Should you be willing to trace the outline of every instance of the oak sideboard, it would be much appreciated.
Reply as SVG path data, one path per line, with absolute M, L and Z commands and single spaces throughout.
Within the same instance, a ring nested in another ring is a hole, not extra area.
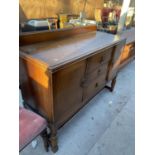
M 126 40 L 116 36 L 96 31 L 96 26 L 88 26 L 83 28 L 76 28 L 72 30 L 65 30 L 62 32 L 52 32 L 48 31 L 44 32 L 28 33 L 20 35 L 20 74 L 19 72 L 20 85 L 24 102 L 31 107 L 36 110 L 47 119 L 51 133 L 50 138 L 52 149 L 55 153 L 58 149 L 57 140 L 57 130 L 75 114 L 99 92 L 105 87 L 112 91 L 114 88 L 119 67 L 119 58 L 122 50 L 123 50 Z M 111 86 L 106 85 L 108 81 L 111 81 Z

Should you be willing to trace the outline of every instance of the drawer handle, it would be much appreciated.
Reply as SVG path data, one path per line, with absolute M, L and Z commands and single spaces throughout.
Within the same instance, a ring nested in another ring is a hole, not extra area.
M 100 61 L 100 63 L 102 66 L 105 62 L 105 60 L 103 56 Z
M 98 72 L 98 74 L 101 74 L 101 69 L 99 69 Z
M 96 83 L 95 86 L 96 89 L 98 87 L 98 83 Z

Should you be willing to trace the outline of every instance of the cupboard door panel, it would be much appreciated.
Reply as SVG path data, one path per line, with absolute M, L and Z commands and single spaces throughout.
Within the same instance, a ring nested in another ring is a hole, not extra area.
M 53 77 L 54 89 L 53 87 L 54 93 L 54 101 L 55 117 L 56 121 L 60 124 L 62 123 L 71 117 L 81 105 L 80 103 L 82 102 L 82 97 L 83 93 L 82 88 L 80 85 L 82 80 L 84 76 L 86 64 L 84 59 L 84 61 L 78 62 L 70 65 L 63 69 L 56 72 Z

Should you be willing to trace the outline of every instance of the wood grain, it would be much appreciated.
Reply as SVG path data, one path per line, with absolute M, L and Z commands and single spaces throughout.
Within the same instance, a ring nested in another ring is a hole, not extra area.
M 55 41 L 51 40 L 50 36 L 52 33 L 44 36 L 45 42 L 37 43 L 34 44 L 33 40 L 31 40 L 30 45 L 20 46 L 20 80 L 24 101 L 30 104 L 34 104 L 36 109 L 43 115 L 47 118 L 51 132 L 50 140 L 52 148 L 54 152 L 58 149 L 57 142 L 57 129 L 59 128 L 79 111 L 83 106 L 87 104 L 90 99 L 96 95 L 99 91 L 105 87 L 108 81 L 112 80 L 112 91 L 116 82 L 116 76 L 118 72 L 118 60 L 120 56 L 121 52 L 126 40 L 117 38 L 117 39 L 112 35 L 100 32 L 95 32 L 93 29 L 92 32 L 83 33 L 83 29 L 78 31 L 82 33 L 81 34 L 66 38 L 60 39 Z M 31 35 L 32 39 L 33 37 L 32 33 Z
M 47 41 L 40 43 L 38 43 L 22 46 L 20 48 L 21 51 L 28 54 L 35 59 L 42 61 L 49 65 L 50 69 L 55 70 L 59 69 L 65 65 L 79 60 L 82 58 L 86 58 L 89 56 L 93 55 L 102 51 L 102 49 L 108 48 L 113 45 L 119 43 L 120 39 L 120 37 L 116 37 L 112 35 L 105 33 L 101 32 L 97 32 L 93 30 L 92 31 L 84 34 L 81 34 L 70 37 L 65 38 L 54 41 Z M 52 36 L 52 33 L 48 34 Z M 83 29 L 81 32 L 83 33 Z M 31 40 L 32 39 L 28 40 L 31 41 Z
M 32 44 L 37 43 L 43 42 L 51 40 L 52 41 L 57 40 L 62 38 L 71 37 L 78 34 L 85 33 L 93 31 L 96 31 L 97 27 L 94 25 L 92 26 L 81 26 L 73 28 L 59 29 L 52 31 L 33 32 L 26 32 L 24 33 L 22 32 L 19 37 L 19 44 L 20 46 Z

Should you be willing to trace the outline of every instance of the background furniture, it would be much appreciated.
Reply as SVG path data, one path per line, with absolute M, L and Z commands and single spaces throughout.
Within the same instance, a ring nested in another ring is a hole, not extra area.
M 126 40 L 116 37 L 112 35 L 96 31 L 96 26 L 86 26 L 72 29 L 67 29 L 62 31 L 35 33 L 31 33 L 20 36 L 20 81 L 23 98 L 26 104 L 36 109 L 47 118 L 51 131 L 51 141 L 52 149 L 55 153 L 58 149 L 57 142 L 57 130 L 87 103 L 93 97 L 105 87 L 113 91 L 119 66 L 119 58 L 124 46 Z M 107 81 L 112 81 L 110 87 L 106 86 Z
M 19 149 L 20 151 L 25 147 L 35 138 L 36 138 L 40 133 L 43 138 L 44 142 L 44 145 L 47 152 L 48 150 L 49 145 L 47 131 L 46 133 L 47 124 L 46 120 L 33 112 L 21 107 L 19 109 Z
M 120 34 L 121 38 L 126 38 L 126 43 L 124 49 L 124 51 L 123 49 L 121 55 L 120 60 L 121 58 L 120 63 L 120 68 L 124 67 L 124 66 L 130 62 L 135 59 L 135 28 L 133 28 L 123 31 L 121 35 Z
M 122 31 L 122 33 L 120 34 L 114 35 L 117 36 L 119 38 L 126 39 L 126 42 L 124 48 L 121 52 L 121 54 L 119 58 L 120 59 L 119 62 L 120 62 L 119 66 L 120 70 L 122 68 L 130 62 L 135 59 L 135 29 L 133 26 L 132 28 Z M 105 32 L 100 28 L 98 28 L 98 31 L 103 32 Z

